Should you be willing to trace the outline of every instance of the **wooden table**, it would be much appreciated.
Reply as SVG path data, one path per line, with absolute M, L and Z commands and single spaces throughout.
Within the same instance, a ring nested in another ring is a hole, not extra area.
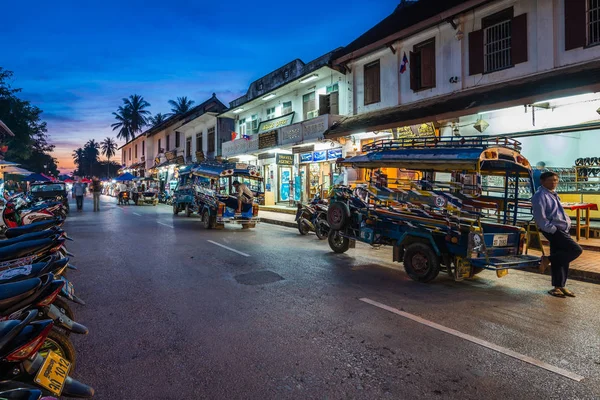
M 590 220 L 590 210 L 598 210 L 597 204 L 591 203 L 561 203 L 564 209 L 567 210 L 576 211 L 576 240 L 579 241 L 581 236 L 581 229 L 585 227 L 585 238 L 589 240 Z M 582 209 L 585 213 L 584 214 L 585 224 L 581 224 L 581 213 Z

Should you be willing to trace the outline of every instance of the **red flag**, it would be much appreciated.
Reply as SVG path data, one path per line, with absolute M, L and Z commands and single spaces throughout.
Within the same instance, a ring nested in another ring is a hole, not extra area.
M 238 135 L 236 132 L 232 131 L 231 134 L 231 139 L 232 141 L 235 140 Z

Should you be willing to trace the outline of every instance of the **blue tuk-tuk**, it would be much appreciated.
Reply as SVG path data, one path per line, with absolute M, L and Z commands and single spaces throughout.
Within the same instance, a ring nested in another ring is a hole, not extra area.
M 187 215 L 195 213 L 201 216 L 203 226 L 208 229 L 213 228 L 222 228 L 227 224 L 238 224 L 245 228 L 254 228 L 259 220 L 258 214 L 259 208 L 257 199 L 264 194 L 263 185 L 263 180 L 257 167 L 243 163 L 236 163 L 213 161 L 206 161 L 192 166 L 188 170 L 180 171 L 180 181 L 176 192 L 177 210 L 174 204 L 174 213 L 178 210 L 185 210 Z M 246 184 L 255 195 L 255 201 L 251 204 L 242 204 L 242 213 L 236 214 L 238 203 L 233 184 L 234 180 Z
M 393 246 L 393 260 L 404 264 L 405 271 L 412 279 L 423 282 L 432 281 L 442 269 L 456 280 L 469 278 L 485 269 L 495 271 L 498 277 L 506 275 L 511 268 L 539 267 L 540 257 L 523 254 L 526 238 L 526 226 L 531 220 L 530 211 L 523 211 L 518 204 L 528 200 L 533 190 L 531 165 L 520 153 L 520 143 L 512 139 L 478 136 L 462 138 L 426 138 L 382 140 L 363 146 L 361 155 L 337 162 L 345 167 L 365 168 L 370 175 L 368 184 L 354 188 L 335 186 L 328 210 L 328 221 L 330 225 L 329 244 L 333 251 L 343 253 L 357 240 L 374 246 L 385 245 Z M 408 180 L 389 180 L 380 168 L 397 168 L 398 175 L 411 176 Z

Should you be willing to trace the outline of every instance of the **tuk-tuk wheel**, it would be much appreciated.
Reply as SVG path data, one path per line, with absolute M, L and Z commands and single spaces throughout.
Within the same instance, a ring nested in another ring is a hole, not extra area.
M 192 211 L 189 204 L 186 204 L 185 211 L 185 213 L 186 217 L 190 217 L 192 215 Z
M 328 236 L 328 242 L 332 250 L 337 253 L 345 253 L 349 249 L 350 241 L 348 238 L 341 235 L 339 230 L 335 230 L 331 229 Z
M 211 218 L 210 214 L 208 210 L 204 210 L 204 211 L 202 214 L 202 224 L 204 228 L 205 229 L 209 229 L 213 228 L 213 224 L 211 222 Z
M 179 211 L 179 209 L 176 203 L 173 203 L 173 213 L 174 215 L 178 215 Z
M 405 271 L 409 276 L 412 279 L 419 282 L 428 282 L 436 278 L 440 270 L 440 262 L 439 258 L 431 246 L 425 243 L 416 242 L 409 245 L 405 249 L 403 262 Z
M 345 228 L 349 219 L 348 208 L 344 203 L 339 202 L 335 202 L 329 205 L 327 215 L 327 221 L 331 229 L 340 230 Z

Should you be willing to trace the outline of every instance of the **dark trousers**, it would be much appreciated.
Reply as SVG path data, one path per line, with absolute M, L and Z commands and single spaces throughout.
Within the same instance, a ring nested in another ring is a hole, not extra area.
M 83 204 L 83 196 L 76 196 L 76 200 L 77 210 L 82 210 Z
M 568 232 L 557 231 L 553 234 L 542 232 L 549 242 L 550 244 L 550 254 L 549 258 L 551 265 L 552 285 L 556 287 L 564 287 L 568 276 L 569 264 L 580 256 L 584 250 L 573 240 Z

